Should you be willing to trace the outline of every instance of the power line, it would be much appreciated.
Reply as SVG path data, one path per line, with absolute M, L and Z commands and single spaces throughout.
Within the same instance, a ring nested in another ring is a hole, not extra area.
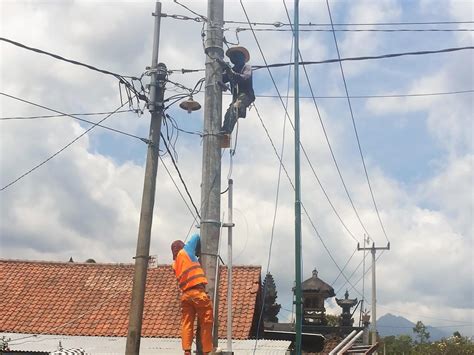
M 179 194 L 186 206 L 189 211 L 195 220 L 197 218 L 192 210 L 189 205 L 185 198 L 181 192 L 178 186 L 170 172 L 161 156 L 159 158 L 167 173 L 174 185 Z
M 318 183 L 329 203 L 336 215 L 342 223 L 344 227 L 355 241 L 357 241 L 354 235 L 347 227 L 336 210 L 324 188 L 316 172 L 302 143 L 300 141 L 300 145 L 304 155 Z M 295 128 L 292 122 L 286 109 L 282 98 L 272 73 L 267 65 L 267 70 L 269 74 L 273 84 L 276 90 L 281 103 L 285 111 L 285 113 L 294 131 Z M 266 58 L 256 36 L 255 32 L 252 32 L 260 52 L 265 64 L 267 64 Z M 241 0 L 241 5 L 244 10 L 247 19 L 249 19 L 245 10 L 245 9 L 243 4 Z
M 347 261 L 342 269 L 342 270 L 338 275 L 335 280 L 331 283 L 331 286 L 335 284 L 341 275 L 342 271 L 346 270 L 345 269 L 348 265 L 357 251 L 357 249 L 356 247 L 354 251 Z M 348 278 L 351 278 L 352 274 L 351 276 Z
M 180 171 L 178 167 L 171 151 L 170 150 L 165 138 L 161 132 L 160 134 L 163 142 L 171 158 L 171 160 L 176 170 L 185 190 L 189 198 L 191 203 L 195 210 L 196 214 L 199 218 L 200 219 L 201 217 L 199 212 L 194 202 L 185 182 Z
M 106 111 L 108 112 L 102 112 L 80 113 L 62 114 L 52 115 L 48 115 L 26 116 L 16 116 L 4 117 L 0 117 L 0 120 L 29 120 L 38 119 L 55 118 L 59 117 L 76 116 L 89 116 L 102 115 L 111 113 L 111 111 Z M 116 112 L 116 114 L 121 113 L 126 113 L 133 112 L 137 113 L 137 110 L 129 109 L 127 110 L 121 110 Z
M 269 273 L 272 253 L 272 249 L 274 237 L 274 231 L 275 227 L 278 208 L 282 168 L 282 164 L 279 164 L 279 168 L 278 175 L 276 192 L 274 212 L 273 216 L 269 247 L 268 256 L 267 266 L 265 275 L 265 280 Z M 285 145 L 285 139 L 287 115 L 285 113 L 282 134 L 282 140 L 280 156 L 283 158 Z M 290 88 L 291 67 L 288 67 L 287 90 L 287 96 L 285 104 L 285 109 L 287 109 L 289 100 L 288 96 Z M 264 310 L 264 302 L 262 302 L 262 306 L 260 312 L 257 327 L 257 329 L 260 329 L 262 319 Z M 265 300 L 268 285 L 266 281 L 265 284 L 262 299 Z M 293 50 L 294 40 L 292 37 L 290 52 L 290 58 Z M 255 341 L 254 353 L 258 340 L 258 336 Z
M 313 102 L 328 146 L 334 163 L 343 186 L 350 203 L 359 222 L 365 232 L 369 234 L 356 209 L 340 169 L 334 153 L 321 115 L 316 101 L 310 79 L 306 69 L 306 65 L 303 65 L 305 75 L 311 94 L 312 99 L 313 97 Z M 331 206 L 342 224 L 356 242 L 358 241 L 342 220 L 326 193 L 324 189 L 323 190 Z M 288 19 L 291 25 L 291 20 L 286 4 L 285 0 L 283 2 Z M 298 52 L 299 56 L 303 62 L 303 60 L 301 52 Z M 316 178 L 321 186 L 318 178 L 315 173 Z
M 390 53 L 374 56 L 368 56 L 350 57 L 344 58 L 330 59 L 318 61 L 307 61 L 298 63 L 301 65 L 313 65 L 335 63 L 346 61 L 359 61 L 372 60 L 383 59 L 407 56 L 416 56 L 433 54 L 446 53 L 468 50 L 473 50 L 474 46 L 466 46 L 464 47 L 459 47 L 447 48 L 436 50 L 417 51 L 409 52 Z M 292 62 L 288 62 L 286 63 L 277 63 L 271 64 L 265 63 L 265 65 L 256 65 L 252 66 L 252 70 L 258 70 L 264 68 L 274 68 L 288 66 L 292 66 L 295 64 Z M 180 69 L 178 70 L 170 70 L 171 73 L 178 72 L 184 73 L 204 71 L 204 69 Z
M 368 23 L 334 23 L 334 26 L 383 26 L 406 25 L 441 25 L 464 24 L 473 24 L 474 21 L 427 21 L 425 22 L 390 22 Z M 176 15 L 162 14 L 163 17 L 170 17 L 179 20 L 188 20 L 198 22 L 206 22 L 207 18 L 185 6 L 177 1 L 174 2 L 176 3 L 197 16 L 199 16 L 194 18 L 183 15 Z M 251 22 L 251 26 L 270 26 L 277 27 L 290 26 L 290 23 L 285 23 L 278 21 L 273 22 Z M 311 22 L 307 23 L 300 23 L 299 26 L 310 27 L 327 27 L 332 25 L 329 23 L 314 23 Z M 224 20 L 224 24 L 241 24 L 245 25 L 249 24 L 248 21 Z M 259 29 L 253 29 L 256 31 Z
M 1 188 L 0 191 L 3 191 L 31 173 L 40 167 L 45 164 L 58 155 L 74 143 L 93 129 L 110 117 L 117 111 L 121 109 L 127 103 L 124 103 L 114 111 L 106 116 L 98 122 L 96 123 L 74 139 L 52 155 L 24 173 L 6 185 Z
M 474 29 L 467 29 L 463 28 L 453 29 L 444 29 L 438 28 L 420 29 L 397 28 L 393 29 L 335 29 L 336 32 L 371 32 L 382 33 L 411 32 L 409 33 L 416 32 L 418 33 L 423 32 L 474 32 Z M 259 29 L 254 29 L 254 31 L 259 32 L 293 32 L 293 29 L 271 28 L 261 28 Z M 332 29 L 299 29 L 298 32 L 302 33 L 307 32 L 332 32 Z M 241 27 L 237 27 L 234 29 L 230 28 L 227 30 L 233 30 L 237 33 L 252 30 L 249 28 Z
M 359 137 L 356 124 L 352 107 L 350 99 L 346 80 L 341 60 L 339 61 L 339 65 L 344 85 L 346 95 L 351 117 L 356 138 L 360 155 L 371 196 L 377 215 L 381 227 L 387 241 L 389 241 L 388 237 L 381 219 L 369 178 L 365 161 L 363 154 Z M 340 60 L 340 54 L 339 47 L 337 41 L 336 34 L 334 31 L 334 26 L 332 25 L 333 32 L 333 36 L 337 52 L 338 57 Z M 326 0 L 327 7 L 331 24 L 333 23 L 329 2 L 329 0 Z
M 340 271 L 341 269 L 337 263 L 329 250 L 323 240 L 311 218 L 304 204 L 301 201 L 301 205 L 313 229 L 320 240 L 323 246 L 333 262 Z M 268 71 L 277 92 L 280 96 L 280 101 L 284 108 L 284 104 L 277 86 L 272 74 L 269 68 L 267 68 Z M 257 45 L 264 61 L 266 64 L 266 58 L 256 36 L 255 32 L 252 32 Z M 240 0 L 240 3 L 246 18 L 251 28 L 252 26 L 244 5 L 242 0 Z M 278 155 L 278 153 L 274 147 L 275 152 L 277 155 L 281 164 L 283 164 L 281 159 Z M 259 114 L 254 102 L 254 106 L 258 116 Z M 304 153 L 309 163 L 310 161 L 306 153 Z M 300 142 L 303 153 L 305 151 L 301 143 Z M 284 168 L 287 177 L 289 177 L 288 173 Z M 344 277 L 350 283 L 346 276 L 342 273 Z M 286 115 L 289 117 L 288 112 L 285 110 Z M 268 131 L 266 128 L 265 130 L 268 135 Z M 263 121 L 260 117 L 260 121 L 263 122 Z M 289 121 L 292 123 L 290 118 Z M 292 125 L 294 130 L 293 123 Z M 294 187 L 292 183 L 293 189 Z
M 423 93 L 401 94 L 380 94 L 358 95 L 350 95 L 349 97 L 352 99 L 387 98 L 395 98 L 418 97 L 440 96 L 451 95 L 457 95 L 474 93 L 474 89 L 468 89 L 470 90 L 447 91 L 439 92 Z M 299 96 L 300 99 L 342 99 L 347 100 L 347 96 L 329 95 L 315 95 L 313 96 Z M 254 95 L 259 98 L 278 98 L 278 95 L 262 94 L 257 94 Z M 280 96 L 283 98 L 295 98 L 291 95 Z M 223 94 L 227 96 L 231 96 L 233 94 L 227 93 Z M 202 94 L 202 91 L 197 92 Z
M 314 61 L 300 62 L 299 65 L 310 65 L 321 64 L 334 63 L 346 61 L 357 61 L 370 60 L 392 58 L 396 57 L 426 55 L 440 53 L 446 53 L 466 50 L 470 50 L 474 49 L 474 46 L 468 46 L 464 47 L 460 47 L 448 48 L 438 50 L 418 51 L 410 52 L 392 53 L 375 56 L 350 57 L 346 58 L 331 59 L 319 61 Z M 294 63 L 278 63 L 276 64 L 255 66 L 251 67 L 255 70 L 261 69 L 267 67 L 279 67 L 291 65 L 294 65 Z
M 99 72 L 104 74 L 111 75 L 117 78 L 128 78 L 132 79 L 139 80 L 139 78 L 131 76 L 126 76 L 106 70 L 98 68 L 94 66 L 78 61 L 66 58 L 62 56 L 49 52 L 23 44 L 19 42 L 15 41 L 2 37 L 0 37 L 0 41 L 3 41 L 19 47 L 25 49 L 41 54 L 43 54 L 54 58 L 63 61 L 76 65 L 85 67 L 91 70 Z
M 456 95 L 461 94 L 474 93 L 474 90 L 470 90 L 450 91 L 443 92 L 423 93 L 403 94 L 399 94 L 361 95 L 350 95 L 349 97 L 352 99 L 357 99 L 380 98 L 393 98 L 416 97 L 443 96 L 444 95 Z M 347 99 L 347 96 L 318 96 L 301 96 L 298 98 L 303 99 Z M 256 97 L 265 98 L 278 98 L 278 95 L 255 94 Z M 287 98 L 294 98 L 294 96 L 288 96 Z M 282 96 L 285 99 L 287 96 Z
M 346 284 L 348 282 L 357 293 L 362 294 L 356 290 L 354 285 L 351 284 L 348 278 L 347 278 L 329 250 L 311 218 L 303 202 L 301 202 L 302 207 L 304 212 L 317 236 L 320 240 L 324 248 L 333 262 L 346 280 Z M 267 129 L 254 102 L 254 107 L 261 123 L 270 141 L 273 148 L 274 152 L 282 167 L 293 189 L 295 188 L 293 183 L 286 168 L 283 163 L 282 159 L 277 151 L 272 139 Z
M 99 127 L 124 135 L 140 140 L 148 144 L 149 140 L 126 132 L 110 127 L 98 124 L 103 121 L 98 122 L 94 122 L 84 119 L 78 117 L 72 114 L 68 114 L 30 101 L 11 95 L 7 94 L 3 92 L 0 92 L 0 95 L 2 95 L 19 101 L 25 103 L 53 112 L 57 113 L 60 115 L 44 116 L 28 116 L 29 119 L 33 118 L 44 117 L 58 117 L 65 116 L 73 118 L 77 120 L 91 124 L 95 127 Z M 100 113 L 92 113 L 88 115 L 109 114 L 107 115 L 115 114 L 121 112 L 131 112 L 136 110 L 124 110 L 120 111 L 116 111 Z M 18 119 L 16 118 L 4 118 L 7 119 Z M 124 103 L 121 107 L 122 107 L 126 104 Z M 87 115 L 86 113 L 81 115 Z
M 112 72 L 107 70 L 101 69 L 91 65 L 78 61 L 66 58 L 62 56 L 49 52 L 23 44 L 19 42 L 15 41 L 2 37 L 0 37 L 0 40 L 27 50 L 33 51 L 33 52 L 46 55 L 54 58 L 58 60 L 67 62 L 71 64 L 78 65 L 103 74 L 110 75 L 114 77 L 119 80 L 119 83 L 124 85 L 126 89 L 129 102 L 132 100 L 130 93 L 131 91 L 136 96 L 137 100 L 141 100 L 147 102 L 149 101 L 144 93 L 145 90 L 141 82 L 141 78 L 136 77 L 132 76 L 127 76 Z M 141 89 L 140 87 L 141 92 L 136 89 L 134 85 L 135 80 L 140 82 Z M 131 82 L 127 81 L 125 78 L 131 79 Z
M 441 25 L 464 24 L 473 24 L 474 21 L 429 21 L 423 22 L 419 21 L 417 22 L 387 22 L 365 23 L 310 23 L 312 22 L 299 24 L 299 26 L 306 27 L 330 27 L 331 25 L 336 26 L 383 26 L 406 25 Z M 241 21 L 225 20 L 224 23 L 231 24 L 239 24 L 255 26 L 272 26 L 276 27 L 291 26 L 291 24 L 277 21 L 275 22 L 250 22 Z

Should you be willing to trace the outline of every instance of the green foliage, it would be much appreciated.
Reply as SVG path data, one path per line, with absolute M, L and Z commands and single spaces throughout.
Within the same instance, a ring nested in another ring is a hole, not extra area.
M 474 355 L 474 344 L 466 337 L 462 337 L 459 332 L 456 332 L 452 337 L 431 343 L 427 342 L 423 343 L 419 342 L 414 342 L 409 335 L 401 335 L 397 337 L 393 336 L 384 337 L 382 341 L 381 350 L 385 346 L 386 355 L 469 355 Z
M 411 354 L 412 349 L 414 345 L 413 341 L 411 337 L 407 335 L 401 335 L 397 337 L 393 336 L 389 336 L 382 339 L 385 346 L 386 353 L 389 354 L 407 354 L 405 355 Z

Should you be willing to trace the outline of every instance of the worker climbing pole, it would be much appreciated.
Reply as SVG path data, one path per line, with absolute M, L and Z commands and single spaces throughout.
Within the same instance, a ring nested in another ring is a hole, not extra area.
M 230 136 L 239 117 L 240 118 L 245 118 L 247 109 L 255 99 L 252 77 L 252 69 L 248 62 L 250 58 L 247 48 L 240 46 L 230 48 L 225 52 L 234 66 L 232 67 L 222 60 L 218 60 L 223 69 L 223 82 L 221 85 L 225 91 L 227 87 L 224 83 L 229 82 L 232 95 L 232 101 L 227 110 L 221 132 L 224 135 Z

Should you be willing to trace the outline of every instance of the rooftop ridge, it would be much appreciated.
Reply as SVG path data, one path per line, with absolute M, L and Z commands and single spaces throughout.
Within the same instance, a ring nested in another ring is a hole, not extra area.
M 101 266 L 125 266 L 130 267 L 134 266 L 134 263 L 106 262 L 98 262 L 92 263 L 84 262 L 80 262 L 72 261 L 74 262 L 64 261 L 58 261 L 38 260 L 14 259 L 0 258 L 0 262 L 13 263 L 41 264 L 62 265 L 68 265 L 72 266 L 76 265 Z M 262 265 L 251 265 L 241 264 L 235 265 L 235 264 L 231 267 L 236 268 L 244 268 L 253 269 L 262 268 Z M 166 267 L 170 267 L 171 263 L 169 264 L 157 264 L 151 268 Z M 227 268 L 227 265 L 222 265 L 221 268 Z

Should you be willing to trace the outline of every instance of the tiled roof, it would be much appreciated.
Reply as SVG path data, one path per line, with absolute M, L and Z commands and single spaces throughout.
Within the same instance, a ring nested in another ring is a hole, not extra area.
M 0 332 L 56 334 L 91 336 L 127 336 L 128 317 L 134 265 L 124 264 L 67 263 L 0 260 L 0 298 L 1 302 L 0 325 Z M 167 265 L 161 265 L 148 270 L 142 329 L 142 337 L 180 337 L 180 293 L 171 266 Z M 253 331 L 252 326 L 254 322 L 257 297 L 259 289 L 261 268 L 256 266 L 233 266 L 233 339 L 248 339 Z M 219 289 L 219 337 L 226 337 L 226 320 L 227 270 L 224 266 L 221 270 Z

